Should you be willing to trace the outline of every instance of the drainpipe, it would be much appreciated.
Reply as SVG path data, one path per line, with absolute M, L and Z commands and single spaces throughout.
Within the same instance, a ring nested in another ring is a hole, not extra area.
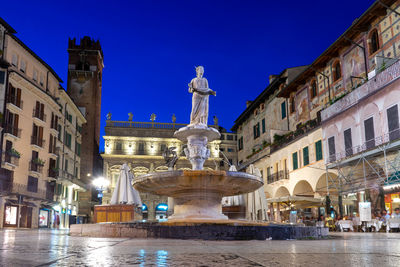
M 49 89 L 48 88 L 48 83 L 49 73 L 49 69 L 46 74 L 46 93 Z
M 287 122 L 287 130 L 290 131 L 289 115 L 288 102 L 288 98 L 285 99 L 286 103 L 286 108 Z

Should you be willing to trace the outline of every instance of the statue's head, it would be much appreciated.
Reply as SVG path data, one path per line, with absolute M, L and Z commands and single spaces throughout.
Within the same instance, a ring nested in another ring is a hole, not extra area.
M 204 67 L 202 66 L 198 66 L 197 65 L 196 70 L 197 77 L 202 77 L 204 73 Z

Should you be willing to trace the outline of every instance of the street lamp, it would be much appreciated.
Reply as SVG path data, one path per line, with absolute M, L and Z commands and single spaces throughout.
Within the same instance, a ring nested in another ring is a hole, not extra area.
M 102 177 L 97 177 L 99 178 L 94 179 L 92 183 L 95 187 L 98 192 L 98 197 L 100 200 L 100 206 L 102 203 L 103 191 L 109 186 L 110 182 L 106 178 Z

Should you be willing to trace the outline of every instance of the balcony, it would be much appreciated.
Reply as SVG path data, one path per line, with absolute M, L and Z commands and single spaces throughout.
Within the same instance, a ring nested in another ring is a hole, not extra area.
M 45 143 L 44 139 L 42 139 L 37 136 L 31 136 L 31 144 L 42 148 L 44 147 L 44 143 Z
M 383 70 L 374 77 L 363 84 L 359 87 L 345 95 L 343 95 L 332 101 L 333 103 L 322 111 L 321 116 L 323 122 L 345 111 L 359 103 L 363 99 L 368 96 L 375 93 L 384 88 L 391 83 L 399 78 L 400 78 L 400 60 L 395 63 L 387 68 Z
M 267 179 L 267 183 L 269 184 L 282 180 L 289 179 L 289 171 L 287 170 L 282 170 L 268 176 Z
M 58 172 L 60 171 L 56 168 L 49 168 L 48 171 L 48 177 L 55 178 L 59 177 L 58 176 Z
M 7 97 L 6 102 L 7 103 L 14 105 L 14 106 L 20 108 L 18 109 L 23 109 L 23 101 L 17 98 L 16 96 L 11 95 Z
M 399 142 L 400 140 L 400 129 L 396 129 L 396 130 L 390 132 L 383 135 L 367 141 L 360 145 L 354 146 L 350 148 L 347 148 L 343 151 L 337 153 L 331 154 L 329 154 L 329 156 L 327 160 L 327 163 L 332 163 L 343 160 L 352 158 L 353 157 L 361 153 L 361 152 L 365 152 L 376 149 L 380 146 L 388 144 L 394 142 Z
M 8 134 L 14 137 L 19 138 L 21 137 L 21 129 L 19 129 L 19 128 L 12 125 L 5 125 L 4 128 L 4 133 Z
M 58 177 L 64 179 L 72 181 L 75 177 L 76 178 L 73 174 L 71 174 L 68 172 L 64 170 L 59 170 L 58 175 Z
M 304 123 L 305 124 L 300 124 L 298 128 L 294 131 L 288 133 L 284 135 L 275 135 L 273 144 L 271 146 L 271 153 L 272 153 L 280 149 L 285 146 L 289 143 L 302 137 L 309 132 L 313 130 L 321 125 L 321 121 L 317 118 L 316 119 L 310 120 Z
M 41 120 L 39 121 L 46 122 L 46 115 L 44 113 L 37 109 L 34 109 L 33 112 L 32 116 L 34 116 L 32 117 Z
M 13 193 L 31 197 L 42 199 L 46 199 L 46 191 L 48 190 L 44 190 L 36 187 L 34 188 L 31 187 L 31 188 L 27 185 L 23 184 L 13 183 L 11 185 L 11 190 L 9 190 Z
M 33 159 L 30 161 L 29 168 L 30 166 L 29 170 L 34 172 L 41 173 L 42 173 L 43 169 L 44 163 L 42 160 L 38 159 Z
M 9 150 L 11 151 L 3 151 L 2 154 L 2 162 L 12 166 L 15 167 L 19 165 L 19 161 L 20 155 L 17 151 L 13 150 Z

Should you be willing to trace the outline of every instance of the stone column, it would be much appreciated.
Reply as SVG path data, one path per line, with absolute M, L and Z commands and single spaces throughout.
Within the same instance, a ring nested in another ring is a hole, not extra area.
M 5 205 L 5 201 L 4 197 L 0 197 L 0 229 L 3 228 L 4 217 Z

